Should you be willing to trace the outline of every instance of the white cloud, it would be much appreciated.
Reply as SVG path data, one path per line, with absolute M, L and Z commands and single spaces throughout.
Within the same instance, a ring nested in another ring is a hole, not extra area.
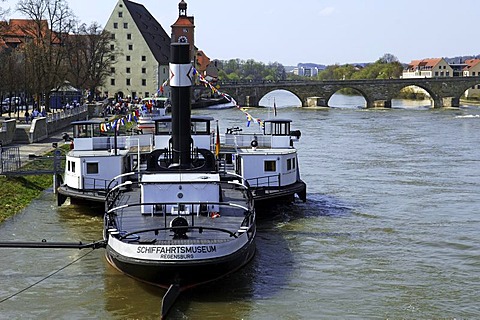
M 327 8 L 323 8 L 319 13 L 320 16 L 328 16 L 332 15 L 335 9 L 334 7 L 325 7 Z

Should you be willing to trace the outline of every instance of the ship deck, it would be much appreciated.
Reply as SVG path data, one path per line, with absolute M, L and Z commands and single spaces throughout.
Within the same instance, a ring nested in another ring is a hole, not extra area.
M 211 212 L 205 210 L 201 212 L 196 212 L 194 206 L 200 202 L 190 203 L 184 202 L 185 208 L 191 208 L 191 210 L 186 210 L 187 214 L 173 214 L 169 212 L 160 211 L 153 214 L 142 214 L 140 188 L 135 187 L 120 193 L 115 205 L 118 209 L 113 215 L 115 223 L 115 227 L 127 243 L 174 245 L 188 244 L 217 243 L 233 240 L 233 235 L 238 235 L 246 230 L 247 222 L 247 201 L 242 191 L 234 185 L 222 183 L 222 201 L 217 207 L 219 211 Z M 172 220 L 183 217 L 188 224 L 188 230 L 185 234 L 186 237 L 176 237 L 171 226 Z M 164 198 L 165 201 L 158 201 L 159 205 L 176 204 Z M 211 203 L 204 203 L 208 207 Z

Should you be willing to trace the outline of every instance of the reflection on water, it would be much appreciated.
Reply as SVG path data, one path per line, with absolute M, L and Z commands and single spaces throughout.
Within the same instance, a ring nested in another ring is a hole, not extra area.
M 301 129 L 302 136 L 298 144 L 301 175 L 307 184 L 308 202 L 273 208 L 269 216 L 262 212 L 258 221 L 257 254 L 251 264 L 219 282 L 200 287 L 181 295 L 171 314 L 171 319 L 380 319 L 402 319 L 477 318 L 479 313 L 480 265 L 478 234 L 480 227 L 480 173 L 479 169 L 480 149 L 480 108 L 471 107 L 454 110 L 426 110 L 416 107 L 391 110 L 364 110 L 353 108 L 338 108 L 327 110 L 313 110 L 290 107 L 277 95 L 279 117 L 293 119 L 292 129 Z M 35 318 L 86 319 L 159 319 L 163 290 L 141 284 L 111 268 L 103 257 L 104 251 L 1 249 L 0 272 L 0 300 L 15 294 L 88 253 L 86 256 L 37 285 L 0 304 L 1 317 L 11 319 Z M 0 240 L 92 241 L 101 239 L 102 217 L 86 208 L 71 206 L 57 207 L 50 189 L 23 212 L 0 226 Z M 257 126 L 243 127 L 244 115 L 236 109 L 193 111 L 220 118 L 221 133 L 233 125 L 249 130 L 260 130 Z M 252 108 L 248 112 L 262 120 L 270 115 L 268 108 Z

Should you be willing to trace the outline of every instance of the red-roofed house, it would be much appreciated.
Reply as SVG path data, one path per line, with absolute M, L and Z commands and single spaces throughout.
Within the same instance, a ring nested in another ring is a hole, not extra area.
M 421 78 L 444 77 L 453 77 L 453 71 L 452 67 L 448 64 L 446 60 L 442 58 L 433 58 L 435 59 L 412 60 L 403 72 L 403 78 Z
M 480 59 L 470 59 L 465 61 L 466 66 L 463 69 L 463 76 L 467 77 L 472 76 L 480 76 Z M 480 84 L 478 84 L 469 89 L 465 92 L 466 99 L 467 98 L 472 98 L 473 97 L 480 98 Z
M 50 32 L 47 20 L 40 21 L 40 25 L 37 24 L 37 21 L 33 20 L 23 19 L 11 19 L 7 24 L 6 20 L 1 22 L 0 33 L 0 47 L 4 47 L 15 48 L 19 47 L 26 42 L 34 39 L 38 39 L 39 33 L 46 36 L 48 32 Z M 54 33 L 52 39 L 53 37 L 52 44 L 60 44 L 60 40 Z

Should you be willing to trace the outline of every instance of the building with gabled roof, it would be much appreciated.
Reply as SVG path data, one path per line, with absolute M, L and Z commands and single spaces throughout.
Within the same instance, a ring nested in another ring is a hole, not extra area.
M 111 47 L 112 51 L 111 59 L 115 61 L 112 68 L 110 77 L 107 78 L 102 90 L 104 95 L 111 97 L 116 96 L 123 98 L 147 97 L 155 95 L 159 90 L 161 86 L 169 77 L 170 46 L 171 40 L 168 34 L 163 28 L 143 5 L 127 0 L 119 0 L 105 26 L 105 30 L 111 33 L 112 37 Z
M 407 66 L 402 75 L 404 79 L 405 78 L 421 78 L 444 77 L 453 77 L 453 70 L 446 60 L 442 58 L 429 58 L 431 59 L 412 60 Z
M 9 48 L 14 49 L 20 47 L 27 42 L 37 39 L 39 34 L 46 35 L 52 31 L 49 29 L 48 20 L 43 20 L 39 21 L 28 19 L 11 19 L 8 21 L 0 21 L 0 48 Z M 51 32 L 51 39 L 53 45 L 60 45 L 61 41 L 55 32 Z

